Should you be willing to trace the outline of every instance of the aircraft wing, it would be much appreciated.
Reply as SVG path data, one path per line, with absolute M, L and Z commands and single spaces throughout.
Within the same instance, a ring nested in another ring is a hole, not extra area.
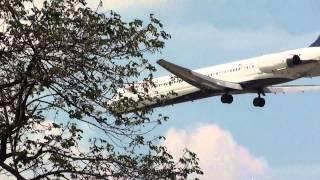
M 286 93 L 296 93 L 300 92 L 302 93 L 312 91 L 320 91 L 320 85 L 285 85 L 281 86 L 272 86 L 264 88 L 263 91 L 266 93 L 275 93 L 273 94 L 281 93 L 285 94 Z
M 158 64 L 169 71 L 170 72 L 188 83 L 200 89 L 205 90 L 207 89 L 212 90 L 223 90 L 228 89 L 239 90 L 243 90 L 242 86 L 240 84 L 226 81 L 220 80 L 213 78 L 207 76 L 196 72 L 191 70 L 174 64 L 173 64 L 162 59 L 157 61 Z

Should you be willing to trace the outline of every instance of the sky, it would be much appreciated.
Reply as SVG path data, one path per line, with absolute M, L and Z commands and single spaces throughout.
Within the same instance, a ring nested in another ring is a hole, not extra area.
M 256 94 L 242 95 L 234 97 L 234 102 L 230 105 L 220 103 L 220 96 L 156 109 L 155 113 L 161 113 L 169 116 L 170 120 L 155 130 L 153 134 L 164 135 L 168 138 L 164 143 L 176 158 L 182 153 L 182 149 L 186 147 L 198 154 L 201 166 L 205 174 L 201 179 L 234 180 L 258 179 L 267 180 L 295 180 L 306 179 L 311 180 L 320 179 L 320 134 L 319 107 L 320 93 L 302 93 L 301 94 L 267 95 L 265 108 L 256 108 L 252 106 L 252 101 Z M 316 0 L 261 0 L 257 1 L 251 0 L 141 0 L 103 0 L 104 12 L 111 9 L 121 14 L 123 18 L 128 20 L 137 18 L 146 20 L 151 12 L 164 24 L 164 29 L 173 36 L 167 43 L 161 54 L 150 57 L 151 62 L 156 65 L 158 70 L 155 75 L 160 76 L 170 74 L 155 63 L 160 58 L 166 59 L 176 64 L 193 69 L 252 57 L 269 53 L 307 46 L 313 42 L 320 33 L 320 24 L 318 24 L 320 17 L 320 1 Z M 320 78 L 315 78 L 296 81 L 291 83 L 308 84 L 320 84 Z M 90 6 L 94 7 L 98 4 L 98 0 L 87 0 Z
M 219 96 L 157 109 L 155 113 L 161 113 L 169 116 L 171 120 L 156 129 L 153 133 L 167 136 L 165 144 L 176 157 L 182 154 L 182 150 L 185 146 L 199 155 L 201 167 L 206 175 L 200 179 L 237 180 L 250 179 L 277 180 L 320 179 L 320 132 L 319 109 L 320 93 L 302 93 L 300 94 L 272 95 L 266 95 L 266 106 L 262 108 L 256 108 L 252 106 L 252 101 L 256 94 L 242 95 L 234 97 L 234 103 L 230 105 L 221 104 Z M 136 18 L 146 20 L 149 14 L 153 13 L 164 25 L 165 30 L 172 35 L 162 53 L 149 58 L 154 65 L 157 59 L 163 58 L 180 65 L 193 69 L 252 57 L 264 54 L 308 46 L 315 40 L 320 33 L 320 1 L 316 0 L 261 0 L 257 1 L 251 0 L 197 0 L 103 0 L 104 9 L 112 9 L 121 14 L 123 18 L 128 20 Z M 290 84 L 320 84 L 320 78 L 297 80 Z M 156 66 L 159 71 L 154 75 L 158 76 L 170 74 L 159 66 Z M 93 0 L 87 0 L 93 6 L 98 3 Z

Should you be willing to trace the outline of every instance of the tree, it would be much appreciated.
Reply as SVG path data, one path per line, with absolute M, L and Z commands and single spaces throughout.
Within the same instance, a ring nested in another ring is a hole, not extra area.
M 145 135 L 150 129 L 168 118 L 161 115 L 151 120 L 151 111 L 143 110 L 134 112 L 127 116 L 120 115 L 113 112 L 108 103 L 111 97 L 117 94 L 117 89 L 132 83 L 143 74 L 147 74 L 144 78 L 145 84 L 152 85 L 152 73 L 155 69 L 144 56 L 155 53 L 164 48 L 164 41 L 171 37 L 162 28 L 162 23 L 151 14 L 150 21 L 146 24 L 137 19 L 130 22 L 124 22 L 118 13 L 112 12 L 106 14 L 100 13 L 89 8 L 84 0 L 45 0 L 42 7 L 33 6 L 33 0 L 5 0 L 0 2 L 0 17 L 1 21 L 0 40 L 0 159 L 1 173 L 14 176 L 18 179 L 50 179 L 55 178 L 68 179 L 72 178 L 83 179 L 94 177 L 104 179 L 155 179 L 164 178 L 175 179 L 186 178 L 192 173 L 201 174 L 196 155 L 186 149 L 185 155 L 177 161 L 167 152 L 166 148 L 160 145 L 162 137 L 153 138 Z M 88 125 L 96 133 L 88 135 L 85 129 Z M 130 104 L 130 100 L 123 100 L 126 105 Z

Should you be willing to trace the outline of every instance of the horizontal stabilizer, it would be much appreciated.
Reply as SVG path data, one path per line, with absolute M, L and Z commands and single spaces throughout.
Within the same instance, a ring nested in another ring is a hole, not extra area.
M 313 91 L 320 91 L 320 85 L 286 85 L 282 86 L 273 86 L 267 87 L 263 89 L 264 93 L 275 93 L 273 94 L 281 93 L 285 94 L 286 93 L 297 93 L 301 92 L 301 93 Z

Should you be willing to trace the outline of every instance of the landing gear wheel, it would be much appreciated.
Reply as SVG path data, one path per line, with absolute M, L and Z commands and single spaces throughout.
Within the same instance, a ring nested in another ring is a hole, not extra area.
M 253 104 L 255 107 L 264 107 L 265 105 L 265 99 L 260 97 L 256 97 L 255 99 L 254 97 Z
M 233 101 L 233 96 L 229 94 L 223 94 L 221 97 L 221 102 L 224 103 L 231 104 Z

